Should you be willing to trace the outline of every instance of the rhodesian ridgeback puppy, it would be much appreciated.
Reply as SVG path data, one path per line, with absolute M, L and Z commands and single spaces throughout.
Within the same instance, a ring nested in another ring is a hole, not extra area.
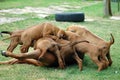
M 43 23 L 43 24 L 36 26 L 30 28 L 25 30 L 22 34 L 21 37 L 21 41 L 23 42 L 23 46 L 21 48 L 22 53 L 23 52 L 27 52 L 29 47 L 29 46 L 33 40 L 36 40 L 42 37 L 48 36 L 46 37 L 52 37 L 49 35 L 55 36 L 51 38 L 56 38 L 56 36 L 60 29 L 54 25 L 50 23 Z
M 74 25 L 70 26 L 65 30 L 70 31 L 71 31 L 76 33 L 83 37 L 83 38 L 87 40 L 91 43 L 92 43 L 98 46 L 102 49 L 103 52 L 103 56 L 104 54 L 107 58 L 109 62 L 109 66 L 113 65 L 112 64 L 112 60 L 110 54 L 110 48 L 111 46 L 114 42 L 114 38 L 112 34 L 111 35 L 111 40 L 110 41 L 106 41 L 102 39 L 88 30 L 85 28 L 77 25 Z
M 98 71 L 100 71 L 108 66 L 108 61 L 103 57 L 105 56 L 101 54 L 103 53 L 101 49 L 102 48 L 100 48 L 97 46 L 93 44 L 89 43 L 87 43 L 83 42 L 83 43 L 76 44 L 74 47 L 76 50 L 81 52 L 84 53 L 88 54 L 92 60 L 98 67 Z M 70 31 L 65 31 L 65 32 L 64 36 L 67 36 L 63 38 L 65 38 L 70 41 L 78 41 L 83 40 L 79 35 Z M 58 33 L 58 36 L 61 38 L 62 37 L 61 34 Z M 99 59 L 100 57 L 100 61 Z

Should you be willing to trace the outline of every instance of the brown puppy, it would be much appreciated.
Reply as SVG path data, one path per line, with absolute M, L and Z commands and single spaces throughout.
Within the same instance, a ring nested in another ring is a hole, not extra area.
M 50 23 L 42 23 L 44 24 L 37 25 L 29 28 L 24 31 L 21 36 L 21 40 L 23 44 L 21 48 L 21 52 L 23 53 L 27 52 L 29 47 L 34 40 L 38 40 L 39 38 L 47 36 L 52 37 L 49 35 L 51 35 L 55 36 L 51 38 L 56 38 L 55 35 L 56 37 L 57 33 L 60 29 L 54 25 Z
M 74 46 L 74 48 L 78 51 L 83 52 L 81 53 L 85 53 L 89 55 L 93 62 L 95 62 L 95 63 L 98 67 L 98 71 L 100 71 L 108 66 L 108 61 L 105 59 L 106 60 L 102 59 L 104 55 L 102 55 L 102 51 L 101 48 L 100 48 L 97 46 L 90 43 L 80 43 Z M 83 40 L 78 34 L 68 31 L 66 31 L 64 35 L 65 36 L 67 36 L 65 38 L 70 41 L 76 41 Z M 58 34 L 58 36 L 62 37 L 61 34 Z M 100 57 L 101 60 L 99 60 Z M 102 62 L 103 61 L 105 62 Z
M 89 55 L 91 59 L 98 67 L 98 71 L 100 71 L 104 69 L 105 68 L 107 68 L 108 64 L 106 59 L 105 62 L 103 58 L 102 57 L 102 50 L 98 47 L 95 45 L 88 43 L 81 43 L 77 44 L 74 48 L 78 51 L 81 51 L 83 53 L 88 55 L 88 57 Z M 104 62 L 103 63 L 103 61 L 104 61 Z
M 11 38 L 11 41 L 7 49 L 7 51 L 13 52 L 13 51 L 17 46 L 19 43 L 21 46 L 22 43 L 20 38 L 22 37 L 20 36 L 15 37 Z M 24 33 L 24 30 L 23 30 L 18 30 L 13 32 L 7 31 L 1 31 L 1 33 L 8 34 L 11 36 L 17 35 L 21 35 L 23 31 Z
M 71 25 L 73 26 L 70 26 L 65 30 L 70 31 L 77 33 L 78 34 L 85 39 L 89 41 L 89 42 L 94 44 L 98 46 L 102 49 L 103 52 L 103 56 L 104 54 L 107 58 L 109 62 L 109 66 L 111 66 L 112 62 L 112 60 L 110 54 L 110 48 L 111 46 L 114 42 L 114 38 L 111 33 L 111 40 L 109 42 L 105 41 L 91 32 L 88 30 L 80 26 L 76 25 Z

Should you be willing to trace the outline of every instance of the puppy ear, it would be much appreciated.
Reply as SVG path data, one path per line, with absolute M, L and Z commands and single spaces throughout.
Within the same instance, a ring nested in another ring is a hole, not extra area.
M 65 34 L 65 31 L 61 29 L 61 30 L 58 31 L 57 36 L 59 38 L 63 38 Z

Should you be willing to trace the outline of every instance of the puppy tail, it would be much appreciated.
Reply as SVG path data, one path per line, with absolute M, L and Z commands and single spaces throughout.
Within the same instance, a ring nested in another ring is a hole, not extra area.
M 0 33 L 2 33 L 11 35 L 13 33 L 9 31 L 1 31 Z
M 66 46 L 68 45 L 73 46 L 79 43 L 85 42 L 89 43 L 90 42 L 86 40 L 82 40 L 80 41 L 76 41 L 65 44 L 58 44 L 59 47 Z
M 11 35 L 13 33 L 9 31 L 1 31 L 0 33 L 1 37 L 3 37 L 2 33 Z
M 110 41 L 110 45 L 112 45 L 114 42 L 115 41 L 113 36 L 111 32 L 110 36 L 111 35 Z
M 88 43 L 90 42 L 86 40 L 82 40 L 80 41 L 75 41 L 71 43 L 70 42 L 70 46 L 73 46 L 79 43 L 85 42 Z
M 3 41 L 9 39 L 16 37 L 22 36 L 20 35 L 13 35 L 11 36 L 6 38 L 1 41 Z

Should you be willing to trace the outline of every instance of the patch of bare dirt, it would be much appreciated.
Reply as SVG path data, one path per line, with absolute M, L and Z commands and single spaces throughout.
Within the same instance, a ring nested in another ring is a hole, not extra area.
M 4 17 L 0 17 L 0 25 L 5 23 L 9 23 L 17 21 L 24 20 L 26 18 L 14 18 Z
M 120 20 L 120 16 L 114 16 L 110 17 L 110 19 L 115 20 Z
M 77 5 L 75 6 L 74 7 L 66 3 L 61 4 L 63 5 L 55 6 L 54 5 L 47 7 L 26 7 L 21 9 L 19 8 L 6 9 L 0 10 L 0 16 L 3 16 L 1 17 L 0 18 L 0 25 L 7 23 L 15 22 L 16 21 L 25 20 L 26 18 L 21 17 L 23 18 L 18 18 L 14 17 L 14 18 L 9 17 L 5 17 L 5 13 L 12 14 L 20 15 L 21 14 L 34 13 L 37 17 L 42 18 L 44 18 L 50 15 L 51 14 L 53 14 L 63 12 L 68 10 L 73 9 L 81 8 L 82 7 Z M 93 3 L 91 4 L 85 6 L 88 6 L 93 5 L 97 3 Z M 87 21 L 89 21 L 88 19 Z

